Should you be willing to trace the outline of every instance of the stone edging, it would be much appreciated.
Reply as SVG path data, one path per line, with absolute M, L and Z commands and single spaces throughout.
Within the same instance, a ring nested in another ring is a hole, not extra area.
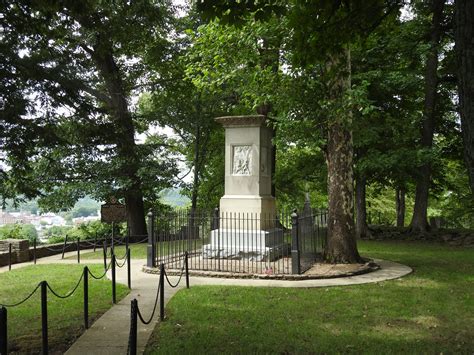
M 370 261 L 363 265 L 361 269 L 353 271 L 330 275 L 292 274 L 269 275 L 263 274 L 250 274 L 226 272 L 208 271 L 201 271 L 191 270 L 189 273 L 190 276 L 201 277 L 222 278 L 227 279 L 249 279 L 272 280 L 286 280 L 290 281 L 311 280 L 321 280 L 355 276 L 357 275 L 361 275 L 380 270 L 380 265 L 372 261 Z M 151 274 L 160 274 L 160 268 L 153 268 L 145 265 L 141 268 L 143 272 Z M 171 276 L 178 276 L 181 274 L 181 270 L 175 269 L 167 269 L 167 274 Z

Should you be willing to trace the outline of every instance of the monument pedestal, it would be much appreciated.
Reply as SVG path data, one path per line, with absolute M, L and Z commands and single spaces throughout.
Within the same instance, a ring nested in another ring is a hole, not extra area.
M 283 242 L 283 230 L 275 228 L 270 230 L 230 229 L 226 229 L 222 228 L 211 231 L 211 243 L 203 246 L 203 254 L 204 258 L 246 259 L 252 261 L 272 261 L 288 254 L 289 250 L 289 245 Z

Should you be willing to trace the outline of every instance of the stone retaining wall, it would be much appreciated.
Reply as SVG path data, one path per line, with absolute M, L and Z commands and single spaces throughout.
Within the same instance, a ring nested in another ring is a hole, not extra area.
M 411 233 L 407 227 L 401 228 L 402 227 L 384 226 L 374 226 L 372 225 L 369 227 L 371 236 L 363 239 L 378 240 L 409 240 L 422 241 L 446 243 L 446 244 L 454 246 L 461 246 L 474 247 L 474 230 L 450 229 L 437 229 L 422 233 Z
M 28 240 L 8 239 L 0 240 L 0 265 L 8 265 L 9 261 L 9 245 L 11 244 L 12 248 L 12 252 L 11 259 L 12 263 L 24 262 L 29 260 L 29 244 Z
M 9 261 L 9 244 L 12 243 L 12 264 L 33 260 L 34 256 L 34 247 L 29 245 L 29 240 L 7 239 L 4 240 L 0 240 L 0 267 L 8 265 Z M 64 243 L 54 243 L 56 244 L 38 245 L 36 249 L 36 257 L 37 259 L 62 253 Z M 84 240 L 79 242 L 80 250 L 93 249 L 93 245 L 89 245 L 95 241 L 92 240 Z M 69 241 L 66 247 L 65 252 L 77 251 L 77 241 Z M 146 236 L 132 236 L 130 239 L 130 243 L 136 243 L 144 239 Z M 102 249 L 102 245 L 98 242 L 97 247 L 98 250 Z M 108 245 L 110 248 L 110 239 Z

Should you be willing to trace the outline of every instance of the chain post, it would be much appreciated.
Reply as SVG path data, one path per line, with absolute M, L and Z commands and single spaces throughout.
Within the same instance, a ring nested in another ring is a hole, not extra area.
M 116 304 L 116 260 L 113 248 L 111 251 L 112 253 L 112 258 L 111 262 L 112 264 L 112 294 L 113 304 Z
M 155 238 L 154 234 L 155 230 L 155 217 L 154 213 L 151 209 L 147 215 L 148 223 L 148 234 L 147 257 L 147 266 L 150 267 L 155 267 L 156 265 L 156 257 Z
M 8 262 L 9 266 L 9 271 L 11 270 L 12 264 L 12 245 L 13 244 L 9 243 L 9 264 Z
M 164 287 L 165 269 L 165 265 L 162 263 L 160 267 L 160 278 L 159 282 L 160 294 L 160 320 L 163 321 L 165 316 L 164 311 Z
M 188 252 L 185 252 L 185 270 L 186 284 L 186 288 L 190 289 L 189 288 L 189 275 L 188 258 Z
M 37 249 L 37 238 L 35 237 L 33 241 L 33 260 L 35 265 L 37 262 L 37 257 L 36 253 Z
M 63 246 L 62 256 L 61 259 L 64 259 L 64 256 L 67 243 L 68 237 L 68 235 L 66 234 Z
M 77 241 L 77 261 L 79 265 L 80 263 L 80 239 L 78 236 Z
M 88 283 L 89 271 L 87 266 L 85 266 L 83 272 L 84 272 L 83 277 L 83 295 L 84 315 L 84 323 L 85 329 L 89 329 L 89 288 Z
M 137 353 L 137 320 L 138 302 L 135 298 L 131 302 L 131 310 L 130 329 L 129 350 L 129 354 L 132 355 L 136 355 Z
M 103 254 L 104 266 L 104 270 L 107 270 L 107 252 L 106 241 L 104 241 L 103 246 Z
M 47 303 L 47 282 L 42 280 L 41 285 L 41 309 L 42 331 L 42 354 L 44 355 L 48 354 L 48 326 Z
M 128 288 L 131 289 L 131 253 L 130 249 L 127 249 L 127 272 Z
M 93 251 L 96 252 L 96 248 L 97 238 L 97 230 L 95 233 L 94 244 Z
M 2 306 L 0 309 L 0 354 L 8 354 L 8 340 L 7 321 L 7 308 L 6 308 Z

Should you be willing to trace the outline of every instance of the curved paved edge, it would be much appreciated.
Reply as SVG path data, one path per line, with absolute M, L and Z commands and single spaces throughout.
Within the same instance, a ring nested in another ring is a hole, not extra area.
M 380 269 L 369 273 L 358 275 L 338 278 L 326 279 L 298 280 L 294 281 L 284 280 L 241 279 L 237 279 L 206 277 L 193 277 L 190 281 L 191 285 L 217 285 L 263 287 L 280 287 L 303 288 L 342 286 L 355 285 L 385 281 L 399 278 L 409 274 L 413 271 L 409 266 L 390 261 L 377 259 L 374 261 L 380 265 Z

